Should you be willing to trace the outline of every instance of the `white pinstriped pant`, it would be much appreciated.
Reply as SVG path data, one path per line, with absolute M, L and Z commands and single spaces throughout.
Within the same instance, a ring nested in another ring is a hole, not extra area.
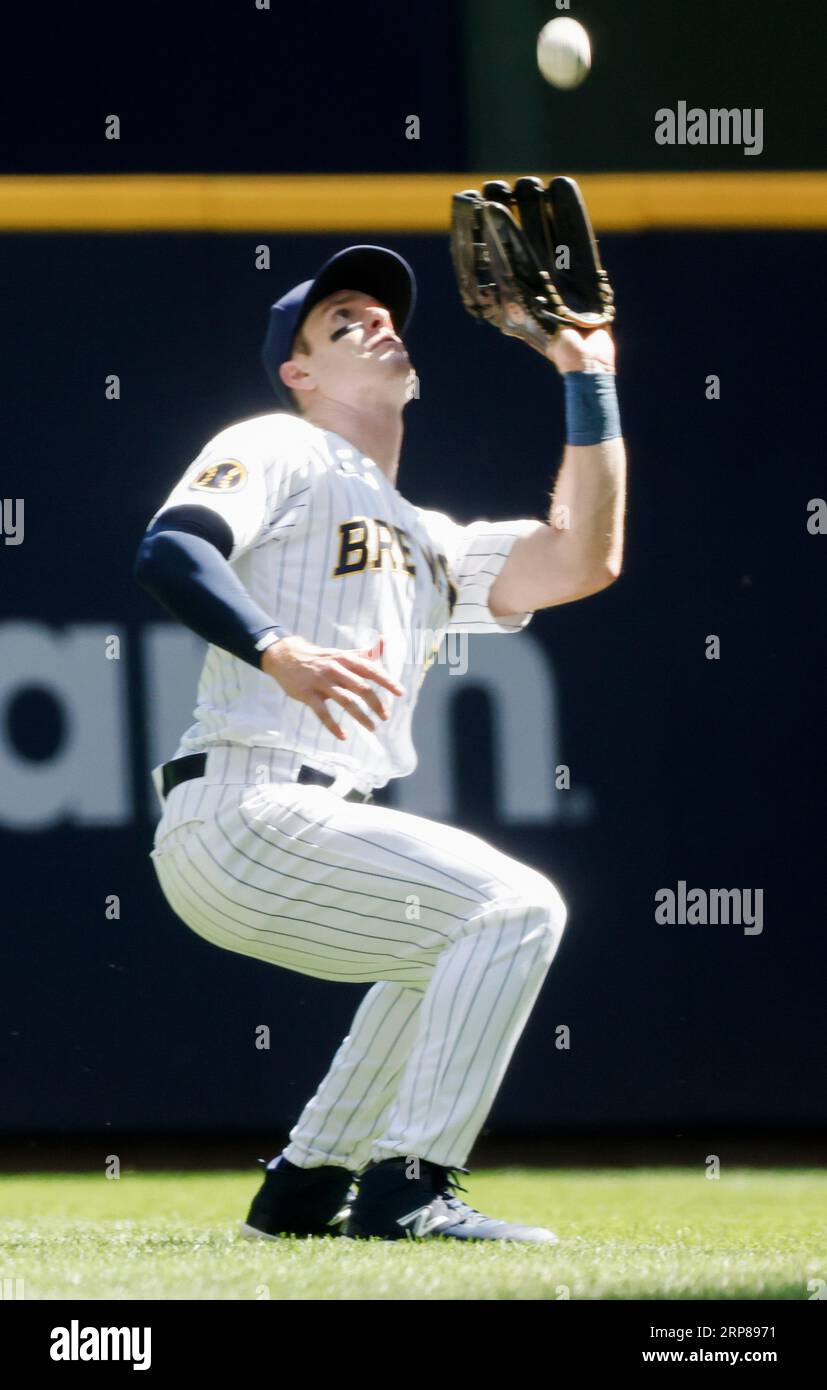
M 396 810 L 346 801 L 326 788 L 276 780 L 303 760 L 282 752 L 227 747 L 209 751 L 206 777 L 182 783 L 169 794 L 151 855 L 163 893 L 175 913 L 196 933 L 216 945 L 318 978 L 372 983 L 318 1090 L 291 1131 L 287 1159 L 304 1168 L 334 1163 L 357 1173 L 370 1162 L 397 1155 L 415 1156 L 448 1166 L 463 1166 L 491 1106 L 562 936 L 567 907 L 552 882 L 465 831 Z

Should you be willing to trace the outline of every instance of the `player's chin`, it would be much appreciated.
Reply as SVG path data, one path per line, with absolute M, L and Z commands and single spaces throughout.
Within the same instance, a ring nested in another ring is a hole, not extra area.
M 413 367 L 409 356 L 406 349 L 402 348 L 396 350 L 388 364 L 388 370 L 394 377 L 406 381 L 413 371 Z
M 375 405 L 379 398 L 389 403 L 394 402 L 403 404 L 407 401 L 408 384 L 413 372 L 407 354 L 394 353 L 381 361 L 377 360 L 369 363 L 368 368 L 360 382 L 357 395 L 365 405 Z
M 407 351 L 398 349 L 375 361 L 372 365 L 374 369 L 370 374 L 374 385 L 381 383 L 383 387 L 393 390 L 400 386 L 405 386 L 413 370 Z

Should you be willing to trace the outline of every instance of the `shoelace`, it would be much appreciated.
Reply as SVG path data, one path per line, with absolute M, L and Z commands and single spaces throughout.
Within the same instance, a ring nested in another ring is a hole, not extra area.
M 448 1206 L 459 1214 L 462 1220 L 466 1220 L 471 1216 L 486 1220 L 483 1214 L 456 1196 L 456 1192 L 468 1192 L 459 1182 L 457 1175 L 461 1173 L 467 1175 L 470 1170 L 464 1167 L 442 1167 L 434 1164 L 439 1173 L 437 1193 Z
M 440 1176 L 440 1187 L 449 1189 L 452 1193 L 455 1191 L 468 1191 L 458 1181 L 457 1174 L 463 1174 L 468 1175 L 470 1171 L 464 1167 L 442 1167 L 436 1164 L 435 1166 Z

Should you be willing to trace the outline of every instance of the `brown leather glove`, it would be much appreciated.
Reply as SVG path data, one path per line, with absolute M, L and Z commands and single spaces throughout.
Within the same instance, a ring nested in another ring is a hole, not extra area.
M 614 295 L 601 263 L 589 215 L 576 181 L 566 177 L 553 178 L 546 189 L 538 178 L 521 177 L 512 188 L 504 180 L 484 183 L 482 194 L 473 189 L 454 195 L 452 202 L 451 252 L 461 296 L 466 309 L 479 322 L 488 322 L 507 335 L 518 337 L 545 355 L 550 341 L 561 327 L 572 327 L 584 332 L 611 324 L 615 318 Z

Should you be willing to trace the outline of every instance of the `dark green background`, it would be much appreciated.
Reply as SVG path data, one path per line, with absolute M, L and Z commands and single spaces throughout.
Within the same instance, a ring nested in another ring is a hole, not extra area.
M 569 169 L 585 171 L 821 168 L 825 158 L 824 78 L 825 6 L 809 0 L 797 4 L 726 0 L 573 0 L 569 15 L 585 25 L 592 39 L 593 69 L 584 84 L 574 91 L 558 92 L 541 78 L 535 62 L 536 37 L 545 23 L 557 15 L 553 0 L 465 0 L 463 49 L 468 97 L 469 167 L 475 170 Z M 730 147 L 665 147 L 655 144 L 655 112 L 662 107 L 676 108 L 680 99 L 700 108 L 763 108 L 765 148 L 760 156 L 745 156 L 742 149 Z

